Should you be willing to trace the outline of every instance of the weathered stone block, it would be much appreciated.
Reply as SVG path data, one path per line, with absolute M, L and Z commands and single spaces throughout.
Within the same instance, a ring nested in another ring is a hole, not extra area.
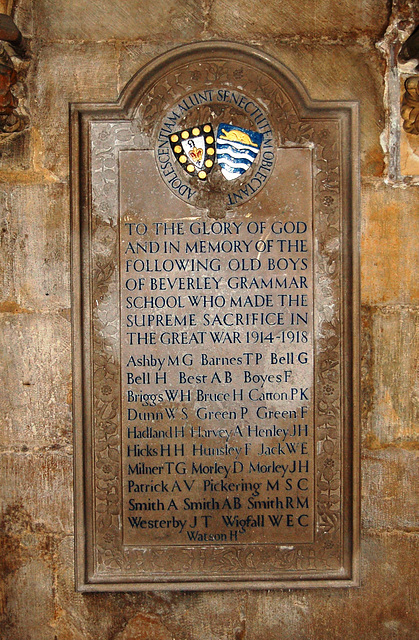
M 69 320 L 59 316 L 24 313 L 7 313 L 0 316 L 0 337 L 1 365 L 0 406 L 2 414 L 2 425 L 1 440 L 4 447 L 27 448 L 53 446 L 60 447 L 71 444 L 71 337 Z
M 256 4 L 251 0 L 215 0 L 211 5 L 209 16 L 209 27 L 218 37 L 248 39 L 252 37 L 271 37 L 303 35 L 307 37 L 322 37 L 339 38 L 346 35 L 354 36 L 367 33 L 373 37 L 377 37 L 383 34 L 386 28 L 389 15 L 388 3 L 384 0 L 348 0 L 344 2 L 337 0 L 318 0 L 314 3 L 309 1 L 291 0 L 286 2 L 270 1 Z
M 173 638 L 182 637 L 183 632 L 187 640 L 193 640 L 198 637 L 210 640 L 240 640 L 245 638 L 246 624 L 245 620 L 247 596 L 245 591 L 227 591 L 223 592 L 212 592 L 190 593 L 174 607 L 169 617 L 164 618 L 165 623 L 172 632 Z
M 417 522 L 417 499 L 416 492 L 411 489 L 419 484 L 418 451 L 408 451 L 391 447 L 372 451 L 364 450 L 362 458 L 362 521 L 364 529 L 383 530 L 390 530 L 397 529 L 410 531 L 415 529 Z
M 0 150 L 0 184 L 2 181 L 3 172 L 8 172 L 8 178 L 19 178 L 17 172 L 29 170 L 31 166 L 31 135 L 28 129 L 5 138 L 1 141 Z
M 67 266 L 69 261 L 69 228 L 68 217 L 69 205 L 66 185 L 24 185 L 9 189 L 0 189 L 0 231 L 4 250 L 1 258 L 2 288 L 0 302 L 0 311 L 23 313 L 35 310 L 44 311 L 70 309 L 70 286 Z
M 70 39 L 90 41 L 102 41 L 107 39 L 128 41 L 143 38 L 150 38 L 178 33 L 185 40 L 198 36 L 203 28 L 203 13 L 201 5 L 193 0 L 184 0 L 180 2 L 173 0 L 126 0 L 122 3 L 116 3 L 111 0 L 75 0 L 70 3 L 65 0 L 41 0 L 35 4 L 35 22 L 38 26 L 39 34 L 44 40 Z
M 111 44 L 86 44 L 74 45 L 70 48 L 62 43 L 43 47 L 35 53 L 37 65 L 31 65 L 28 79 L 31 89 L 31 99 L 30 104 L 31 120 L 37 141 L 34 151 L 36 168 L 40 171 L 46 169 L 45 180 L 64 180 L 68 179 L 69 153 L 69 102 L 113 102 L 117 97 L 117 48 Z
M 34 3 L 30 0 L 21 0 L 12 2 L 14 6 L 13 17 L 16 24 L 19 28 L 23 35 L 27 38 L 33 36 L 33 9 Z
M 55 640 L 54 630 L 51 625 L 54 617 L 53 587 L 54 579 L 52 568 L 40 559 L 35 559 L 20 568 L 5 581 L 4 587 L 6 594 L 6 601 L 4 622 L 2 626 L 4 640 Z
M 64 452 L 49 452 L 44 451 L 35 453 L 0 453 L 0 464 L 2 468 L 2 483 L 0 487 L 0 511 L 4 512 L 7 507 L 21 506 L 26 512 L 34 525 L 42 524 L 49 532 L 64 533 L 72 533 L 73 527 L 72 458 Z
M 419 257 L 417 249 L 417 239 L 419 235 L 419 189 L 398 189 L 385 186 L 365 187 L 363 191 L 363 207 L 361 250 L 361 289 L 362 301 L 367 304 L 413 304 L 419 300 L 419 280 L 417 276 L 419 269 Z
M 0 627 L 4 640 L 54 639 L 50 623 L 54 616 L 53 586 L 54 582 L 54 538 L 40 523 L 35 523 L 29 514 L 22 505 L 15 505 L 1 510 L 0 521 L 0 567 L 1 571 L 0 590 Z
M 366 359 L 363 368 L 364 374 L 364 403 L 365 407 L 363 432 L 364 446 L 373 450 L 393 445 L 411 448 L 417 447 L 417 427 L 419 416 L 418 349 L 419 345 L 419 309 L 400 307 L 373 308 L 363 328 L 364 334 L 369 333 L 363 354 Z
M 173 635 L 161 620 L 156 616 L 139 613 L 132 618 L 122 632 L 117 634 L 114 640 L 148 640 L 149 638 L 153 638 L 153 640 L 173 640 Z

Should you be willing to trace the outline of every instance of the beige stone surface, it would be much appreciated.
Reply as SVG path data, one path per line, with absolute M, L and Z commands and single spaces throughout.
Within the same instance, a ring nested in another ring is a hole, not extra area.
M 4 171 L 15 172 L 25 170 L 29 170 L 31 166 L 31 142 L 32 138 L 30 130 L 25 130 L 3 141 L 1 151 L 0 176 Z M 0 188 L 3 181 L 0 178 Z
M 72 458 L 68 453 L 59 450 L 55 451 L 53 447 L 49 449 L 38 449 L 37 451 L 5 452 L 0 453 L 0 463 L 2 471 L 2 483 L 0 489 L 0 513 L 6 512 L 8 508 L 23 510 L 34 527 L 41 526 L 50 532 L 61 533 L 71 533 L 73 528 L 72 483 L 73 478 L 72 469 Z
M 384 33 L 389 15 L 388 4 L 385 0 L 348 0 L 344 2 L 337 0 L 317 0 L 313 2 L 290 0 L 286 2 L 273 0 L 263 3 L 257 3 L 252 0 L 215 0 L 211 4 L 209 15 L 209 25 L 213 33 L 228 38 L 238 38 L 290 36 L 321 37 L 339 38 L 345 35 L 369 35 L 377 37 Z
M 380 136 L 384 127 L 385 117 L 383 95 L 382 60 L 376 49 L 372 45 L 362 46 L 360 44 L 348 43 L 332 45 L 317 41 L 312 43 L 303 43 L 283 44 L 279 42 L 263 44 L 263 48 L 293 71 L 303 84 L 310 97 L 315 100 L 349 100 L 359 102 L 360 114 L 360 133 L 361 171 L 363 176 L 368 177 L 382 176 L 384 168 L 384 156 L 380 141 Z
M 54 537 L 42 524 L 36 522 L 20 503 L 0 511 L 0 546 L 2 550 L 0 592 L 0 626 L 2 637 L 11 640 L 54 640 L 54 633 L 50 624 L 55 612 L 54 597 Z
M 364 529 L 379 531 L 388 531 L 395 530 L 414 531 L 417 524 L 417 494 L 412 488 L 419 485 L 419 477 L 418 452 L 417 448 L 408 450 L 395 447 L 388 447 L 378 448 L 371 450 L 365 449 L 362 458 L 362 524 Z
M 137 71 L 143 66 L 158 56 L 166 52 L 168 50 L 184 43 L 180 40 L 176 40 L 170 43 L 169 48 L 165 42 L 161 41 L 125 43 L 122 43 L 119 49 L 118 86 L 118 92 L 122 91 L 125 86 Z
M 173 640 L 173 635 L 157 616 L 154 616 L 140 613 L 130 620 L 129 622 L 122 632 L 117 634 L 114 640 L 147 640 L 153 638 L 153 640 Z
M 71 412 L 71 374 L 69 368 L 71 361 L 71 329 L 69 319 L 56 315 L 49 314 L 17 313 L 15 308 L 15 313 L 0 313 L 0 347 L 2 355 L 0 363 L 0 411 L 2 418 L 2 428 L 0 436 L 0 444 L 7 449 L 59 446 L 72 445 Z
M 182 38 L 187 39 L 199 36 L 203 25 L 203 10 L 199 3 L 192 0 L 185 0 L 181 2 L 174 0 L 125 0 L 121 3 L 110 0 L 74 0 L 70 3 L 66 0 L 38 0 L 35 5 L 34 17 L 36 26 L 36 33 L 44 40 L 70 39 L 88 41 L 100 41 L 108 39 L 129 40 L 144 38 L 164 38 L 168 32 L 179 34 Z
M 372 392 L 370 411 L 366 414 L 363 435 L 365 446 L 372 449 L 391 446 L 404 446 L 411 449 L 418 446 L 419 396 L 419 309 L 410 308 L 380 307 L 373 310 L 372 321 L 372 349 L 370 365 Z
M 361 240 L 361 297 L 363 303 L 372 305 L 379 304 L 417 304 L 419 299 L 419 281 L 417 276 L 419 267 L 419 254 L 417 240 L 419 233 L 419 187 L 415 187 L 400 189 L 380 184 L 364 188 L 362 196 Z
M 17 3 L 16 0 L 7 0 L 14 5 L 13 10 L 13 17 L 15 22 L 18 26 L 24 37 L 29 38 L 33 37 L 33 7 L 34 3 L 30 0 L 19 0 Z
M 0 297 L 0 311 L 23 313 L 34 311 L 59 311 L 70 308 L 70 290 L 69 273 L 66 267 L 69 259 L 69 231 L 68 216 L 62 214 L 68 210 L 68 195 L 65 186 L 60 184 L 44 185 L 18 185 L 14 187 L 0 184 L 0 222 L 3 250 L 0 256 L 0 270 L 2 283 Z
M 54 633 L 51 623 L 54 613 L 53 591 L 54 587 L 54 574 L 51 566 L 47 566 L 42 559 L 34 559 L 15 571 L 6 582 L 5 587 L 8 591 L 8 597 L 6 605 L 6 613 L 7 617 L 3 627 L 3 631 L 9 640 L 55 640 Z

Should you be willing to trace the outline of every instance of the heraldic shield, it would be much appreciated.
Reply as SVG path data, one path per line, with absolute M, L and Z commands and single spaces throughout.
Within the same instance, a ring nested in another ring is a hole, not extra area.
M 248 170 L 258 155 L 263 139 L 263 134 L 224 123 L 220 123 L 217 130 L 216 151 L 216 157 L 222 173 L 227 180 L 232 180 L 237 178 Z
M 200 125 L 174 133 L 170 137 L 170 141 L 173 152 L 177 160 L 188 174 L 198 176 L 201 180 L 205 180 L 212 169 L 214 164 L 215 149 L 214 132 L 211 124 Z
M 220 123 L 217 130 L 216 143 L 212 124 L 207 123 L 173 133 L 170 137 L 170 144 L 176 159 L 186 172 L 192 176 L 196 176 L 202 180 L 206 180 L 214 165 L 215 161 L 219 164 L 223 177 L 227 180 L 233 180 L 239 177 L 248 170 L 258 156 L 263 140 L 263 134 L 225 123 Z

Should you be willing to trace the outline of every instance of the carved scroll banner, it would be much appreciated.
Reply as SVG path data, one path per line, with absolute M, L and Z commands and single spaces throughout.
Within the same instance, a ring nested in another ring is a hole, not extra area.
M 148 63 L 128 84 L 117 104 L 72 105 L 72 216 L 76 543 L 77 588 L 81 591 L 250 589 L 356 585 L 358 578 L 358 239 L 357 106 L 353 102 L 314 102 L 288 69 L 261 51 L 232 43 L 206 42 L 178 48 Z

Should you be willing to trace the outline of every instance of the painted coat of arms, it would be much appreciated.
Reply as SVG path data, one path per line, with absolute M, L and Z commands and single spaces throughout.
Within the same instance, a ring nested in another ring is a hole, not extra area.
M 248 170 L 255 160 L 259 152 L 263 138 L 263 134 L 249 130 L 244 129 L 227 124 L 222 123 L 218 126 L 216 144 L 216 157 L 222 173 L 227 180 L 232 180 L 237 178 Z
M 263 188 L 274 170 L 276 150 L 279 142 L 274 135 L 274 128 L 262 106 L 254 99 L 236 90 L 220 88 L 210 88 L 190 93 L 171 106 L 162 116 L 156 129 L 155 156 L 157 167 L 163 180 L 172 193 L 185 202 L 211 212 L 212 217 L 222 216 L 225 210 L 242 204 L 256 195 Z
M 194 127 L 173 133 L 170 137 L 171 148 L 178 162 L 188 174 L 196 176 L 202 180 L 206 180 L 216 161 L 220 167 L 222 174 L 226 180 L 233 180 L 239 177 L 248 170 L 255 160 L 260 150 L 263 138 L 263 134 L 221 122 L 217 129 L 217 136 L 215 141 L 213 127 L 208 123 L 203 125 Z
M 205 180 L 212 169 L 214 164 L 215 149 L 214 132 L 211 124 L 205 124 L 201 126 L 197 126 L 174 133 L 170 137 L 170 141 L 173 152 L 177 160 L 188 174 L 198 176 L 201 180 Z

